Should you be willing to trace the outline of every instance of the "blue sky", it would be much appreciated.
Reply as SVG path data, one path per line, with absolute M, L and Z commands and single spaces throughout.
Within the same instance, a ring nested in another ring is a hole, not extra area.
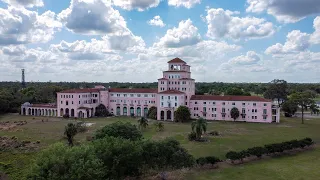
M 192 75 L 197 81 L 206 82 L 220 81 L 225 82 L 268 82 L 275 78 L 284 79 L 290 82 L 320 82 L 320 1 L 316 0 L 177 0 L 58 0 L 0 0 L 0 81 L 13 81 L 20 80 L 21 68 L 26 68 L 26 81 L 83 81 L 106 82 L 112 81 L 129 82 L 153 82 L 162 76 L 161 71 L 167 68 L 166 62 L 178 56 L 192 66 Z

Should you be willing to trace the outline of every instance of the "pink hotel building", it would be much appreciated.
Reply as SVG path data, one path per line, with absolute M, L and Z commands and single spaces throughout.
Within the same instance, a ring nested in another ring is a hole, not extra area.
M 233 107 L 237 107 L 240 113 L 239 117 L 235 121 L 258 122 L 265 123 L 280 122 L 280 112 L 278 107 L 272 104 L 273 101 L 255 96 L 227 96 L 205 95 L 195 95 L 195 80 L 191 78 L 190 66 L 185 62 L 178 58 L 168 61 L 168 70 L 163 72 L 163 77 L 158 80 L 158 89 L 106 88 L 102 86 L 96 86 L 95 88 L 77 89 L 73 89 L 62 91 L 57 93 L 57 100 L 56 104 L 36 104 L 24 103 L 21 107 L 21 111 L 23 115 L 45 116 L 52 116 L 61 117 L 67 113 L 70 117 L 85 118 L 93 117 L 97 106 L 103 104 L 108 110 L 116 116 L 146 116 L 149 109 L 153 106 L 157 107 L 157 120 L 174 121 L 174 113 L 179 106 L 187 106 L 190 110 L 191 114 L 191 118 L 195 118 L 202 117 L 208 120 L 221 120 L 234 121 L 231 117 L 230 112 Z

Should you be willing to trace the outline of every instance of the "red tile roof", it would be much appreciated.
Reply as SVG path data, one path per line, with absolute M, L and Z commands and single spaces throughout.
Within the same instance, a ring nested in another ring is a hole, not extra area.
M 177 90 L 166 90 L 168 91 L 159 92 L 159 94 L 183 94 L 185 93 Z
M 85 88 L 81 89 L 70 89 L 58 92 L 61 93 L 91 93 L 100 92 L 100 90 L 96 88 Z
M 57 108 L 57 105 L 55 104 L 32 104 L 28 107 L 33 107 L 48 108 Z
M 112 88 L 108 90 L 110 91 L 108 92 L 112 92 L 127 93 L 157 93 L 157 89 L 141 88 L 131 88 L 133 89 L 127 88 Z
M 179 80 L 193 80 L 195 79 L 189 78 L 182 78 Z
M 185 63 L 185 64 L 187 63 L 179 58 L 175 58 L 167 62 L 170 63 Z
M 249 101 L 266 102 L 271 102 L 271 100 L 256 96 L 226 96 L 208 95 L 193 95 L 192 97 L 191 95 L 191 100 L 210 100 L 227 101 Z

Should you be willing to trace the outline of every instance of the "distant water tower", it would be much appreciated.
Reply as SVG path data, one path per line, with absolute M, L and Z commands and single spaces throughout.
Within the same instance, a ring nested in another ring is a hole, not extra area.
M 25 69 L 21 69 L 22 71 L 22 77 L 21 84 L 22 88 L 26 88 L 25 75 Z

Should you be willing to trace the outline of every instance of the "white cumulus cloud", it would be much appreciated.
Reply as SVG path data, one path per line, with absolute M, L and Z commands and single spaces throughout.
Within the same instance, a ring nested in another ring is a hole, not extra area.
M 207 36 L 211 38 L 216 39 L 225 37 L 237 40 L 244 38 L 245 39 L 251 39 L 268 37 L 274 34 L 275 31 L 272 22 L 266 22 L 264 19 L 252 17 L 239 17 L 235 16 L 240 12 L 233 12 L 228 10 L 224 10 L 220 8 L 216 9 L 212 8 L 207 10 L 206 22 L 208 26 Z
M 139 11 L 143 11 L 150 8 L 157 7 L 159 5 L 160 1 L 161 0 L 113 0 L 113 5 L 120 7 L 123 9 L 128 10 L 137 9 Z
M 168 32 L 161 38 L 159 42 L 154 45 L 158 46 L 163 46 L 172 48 L 176 47 L 180 47 L 197 44 L 201 39 L 201 37 L 198 31 L 197 27 L 195 27 L 190 19 L 186 20 L 184 20 L 179 23 L 178 27 L 175 27 L 166 31 Z
M 40 15 L 36 12 L 28 10 L 24 8 L 17 8 L 9 5 L 8 9 L 4 9 L 0 8 L 0 45 L 21 44 L 40 42 L 42 43 L 47 42 L 52 39 L 55 33 L 61 29 L 62 25 L 60 22 L 56 20 L 56 16 L 54 12 L 47 11 Z
M 160 16 L 155 16 L 154 18 L 148 21 L 148 24 L 154 26 L 164 27 L 165 25 L 165 24 L 162 20 Z
M 274 16 L 278 21 L 286 23 L 293 23 L 299 21 L 303 19 L 309 15 L 315 14 L 320 12 L 320 5 L 319 0 L 247 0 L 248 7 L 247 7 L 246 11 L 249 12 L 260 13 L 265 11 L 269 14 Z
M 43 1 L 41 0 L 1 0 L 4 2 L 10 5 L 20 7 L 25 7 L 29 8 L 36 7 L 43 7 L 44 5 Z
M 168 0 L 168 5 L 171 6 L 181 7 L 182 6 L 189 9 L 196 5 L 196 4 L 200 4 L 201 2 L 201 0 Z

